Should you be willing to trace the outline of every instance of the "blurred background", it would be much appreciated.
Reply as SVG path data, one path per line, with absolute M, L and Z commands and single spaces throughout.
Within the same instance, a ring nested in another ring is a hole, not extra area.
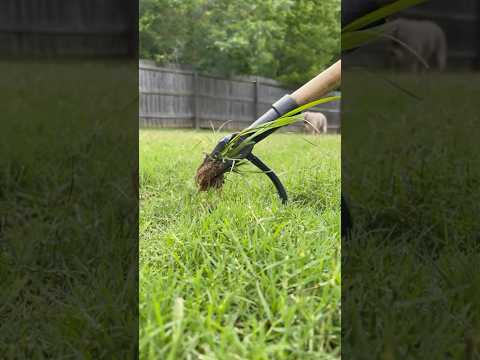
M 0 56 L 17 57 L 22 56 L 52 58 L 57 56 L 66 57 L 101 57 L 128 56 L 135 57 L 138 52 L 137 28 L 137 5 L 135 1 L 121 0 L 105 0 L 101 2 L 93 0 L 72 0 L 66 1 L 58 0 L 42 1 L 20 0 L 8 0 L 0 2 Z
M 436 26 L 443 32 L 446 41 L 445 62 L 449 70 L 478 70 L 480 66 L 480 43 L 478 39 L 480 32 L 480 3 L 475 0 L 450 1 L 446 0 L 427 1 L 419 6 L 411 7 L 392 17 L 388 20 L 411 20 L 408 24 L 404 23 L 401 30 L 404 36 L 400 35 L 401 40 L 411 46 L 423 56 L 421 46 L 437 46 L 429 43 L 431 25 Z M 400 69 L 393 67 L 391 48 L 388 44 L 388 39 L 377 41 L 355 52 L 354 56 L 348 56 L 348 66 L 358 65 L 378 69 L 390 68 L 394 73 Z M 392 2 L 392 0 L 375 0 L 375 4 L 382 5 Z M 418 28 L 418 21 L 428 22 L 428 27 Z M 411 55 L 402 62 L 410 62 L 414 60 Z M 398 36 L 398 33 L 393 35 Z
M 480 41 L 480 2 L 470 0 L 430 0 L 396 14 L 388 20 L 388 32 L 405 45 L 401 46 L 388 37 L 342 56 L 342 194 L 349 204 L 354 223 L 351 239 L 342 243 L 342 359 L 480 359 L 480 282 L 478 277 L 480 224 L 478 218 L 480 199 L 479 185 L 480 171 L 480 118 L 478 112 Z M 361 0 L 343 0 L 342 15 L 347 3 L 360 4 Z
M 138 165 L 138 2 L 129 0 L 5 0 L 0 2 L 0 92 L 2 96 L 2 118 L 0 126 L 0 275 L 2 286 L 0 313 L 0 357 L 4 359 L 37 358 L 134 358 L 138 350 L 138 283 L 135 275 L 138 261 L 138 198 L 131 182 Z

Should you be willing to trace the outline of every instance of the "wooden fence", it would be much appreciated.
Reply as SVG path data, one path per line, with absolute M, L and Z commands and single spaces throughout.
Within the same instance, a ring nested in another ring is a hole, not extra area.
M 158 67 L 149 62 L 141 61 L 139 69 L 140 103 L 139 115 L 141 127 L 200 128 L 213 128 L 218 129 L 221 125 L 225 129 L 243 129 L 269 109 L 272 103 L 291 91 L 280 86 L 277 82 L 270 79 L 251 77 L 246 77 L 227 79 L 209 75 L 199 74 L 194 71 L 179 69 Z M 336 101 L 316 107 L 311 111 L 321 111 L 326 115 L 329 125 L 329 132 L 340 132 L 340 102 Z M 288 127 L 288 131 L 299 131 L 304 125 L 296 124 Z

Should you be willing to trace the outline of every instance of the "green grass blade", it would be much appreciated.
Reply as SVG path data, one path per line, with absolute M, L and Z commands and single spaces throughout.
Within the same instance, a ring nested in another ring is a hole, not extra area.
M 348 32 L 342 35 L 342 41 L 341 39 L 342 47 L 342 51 L 348 50 L 362 46 L 377 39 L 381 37 L 389 39 L 397 43 L 404 48 L 414 56 L 425 68 L 429 68 L 428 64 L 424 58 L 410 46 L 396 37 L 388 34 L 384 33 L 387 27 L 386 25 L 381 25 L 370 29 Z
M 373 41 L 377 39 L 381 36 L 383 31 L 384 31 L 386 26 L 382 25 L 367 30 L 363 30 L 353 31 L 342 34 L 341 39 L 341 45 L 342 51 L 350 50 L 361 46 Z
M 245 132 L 247 134 L 252 134 L 236 146 L 234 145 L 228 149 L 221 155 L 228 158 L 234 158 L 247 146 L 254 143 L 254 139 L 269 130 L 282 127 L 287 126 L 296 122 L 303 120 L 303 114 L 298 114 L 298 115 L 286 117 L 282 117 L 270 122 L 260 125 Z
M 344 33 L 360 29 L 379 20 L 383 19 L 402 10 L 423 3 L 429 0 L 399 0 L 397 1 L 382 7 L 353 21 L 342 29 L 342 33 Z
M 303 114 L 298 115 L 286 117 L 282 117 L 270 122 L 265 124 L 249 137 L 245 140 L 248 141 L 252 141 L 257 137 L 266 132 L 273 129 L 282 127 L 287 126 L 296 122 L 303 120 Z
M 332 97 L 328 97 L 317 100 L 304 105 L 298 107 L 282 116 L 283 117 L 288 117 L 308 109 L 317 105 L 333 101 L 339 100 L 342 96 L 330 96 Z
M 303 115 L 299 113 L 317 105 L 341 99 L 341 96 L 331 96 L 314 101 L 296 108 L 275 120 L 267 123 L 262 124 L 254 128 L 248 128 L 238 133 L 227 145 L 221 153 L 222 157 L 225 159 L 234 159 L 245 147 L 254 143 L 254 139 L 267 131 L 289 125 L 299 121 L 303 120 Z M 246 139 L 238 143 L 241 138 L 245 138 Z

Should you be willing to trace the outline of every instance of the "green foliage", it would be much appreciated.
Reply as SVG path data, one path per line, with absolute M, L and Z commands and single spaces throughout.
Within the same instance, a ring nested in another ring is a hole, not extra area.
M 286 27 L 285 41 L 278 50 L 277 54 L 280 64 L 281 73 L 279 79 L 285 82 L 300 85 L 314 77 L 337 59 L 340 55 L 340 7 L 341 1 L 335 0 L 299 0 L 293 2 L 291 9 L 287 12 L 285 21 Z
M 300 121 L 304 120 L 304 116 L 300 113 L 312 107 L 329 102 L 339 100 L 341 96 L 333 96 L 320 99 L 295 108 L 277 119 L 251 128 L 247 128 L 239 132 L 227 145 L 222 152 L 222 156 L 226 159 L 236 160 L 236 158 L 246 146 L 254 144 L 257 137 L 270 130 L 290 125 Z M 239 142 L 243 138 L 245 139 Z
M 140 348 L 140 359 L 338 359 L 340 355 L 340 137 L 336 135 L 319 136 L 279 134 L 256 146 L 256 153 L 281 174 L 290 198 L 288 206 L 282 206 L 270 181 L 263 174 L 250 174 L 244 177 L 229 175 L 222 191 L 198 192 L 192 175 L 202 159 L 201 150 L 210 151 L 220 135 L 208 132 L 149 130 L 140 133 Z M 252 165 L 245 165 L 245 171 L 255 171 Z
M 258 75 L 277 79 L 290 86 L 302 84 L 317 74 L 340 55 L 340 0 L 247 0 L 243 1 L 229 0 L 140 0 L 140 53 L 142 58 L 152 59 L 161 64 L 171 63 L 192 65 L 197 70 L 225 75 Z

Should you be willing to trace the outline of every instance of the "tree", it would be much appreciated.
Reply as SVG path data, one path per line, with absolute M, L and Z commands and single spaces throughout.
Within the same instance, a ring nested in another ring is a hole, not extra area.
M 187 64 L 201 71 L 229 75 L 257 75 L 278 79 L 288 85 L 297 85 L 306 81 L 334 60 L 340 54 L 340 0 L 182 0 L 140 0 L 140 53 L 142 57 L 155 60 L 162 64 L 168 63 Z
M 296 0 L 285 18 L 286 25 L 285 41 L 279 49 L 277 57 L 280 61 L 279 66 L 281 70 L 277 76 L 279 80 L 291 84 L 299 85 L 307 81 L 316 75 L 340 56 L 340 1 L 334 0 Z

